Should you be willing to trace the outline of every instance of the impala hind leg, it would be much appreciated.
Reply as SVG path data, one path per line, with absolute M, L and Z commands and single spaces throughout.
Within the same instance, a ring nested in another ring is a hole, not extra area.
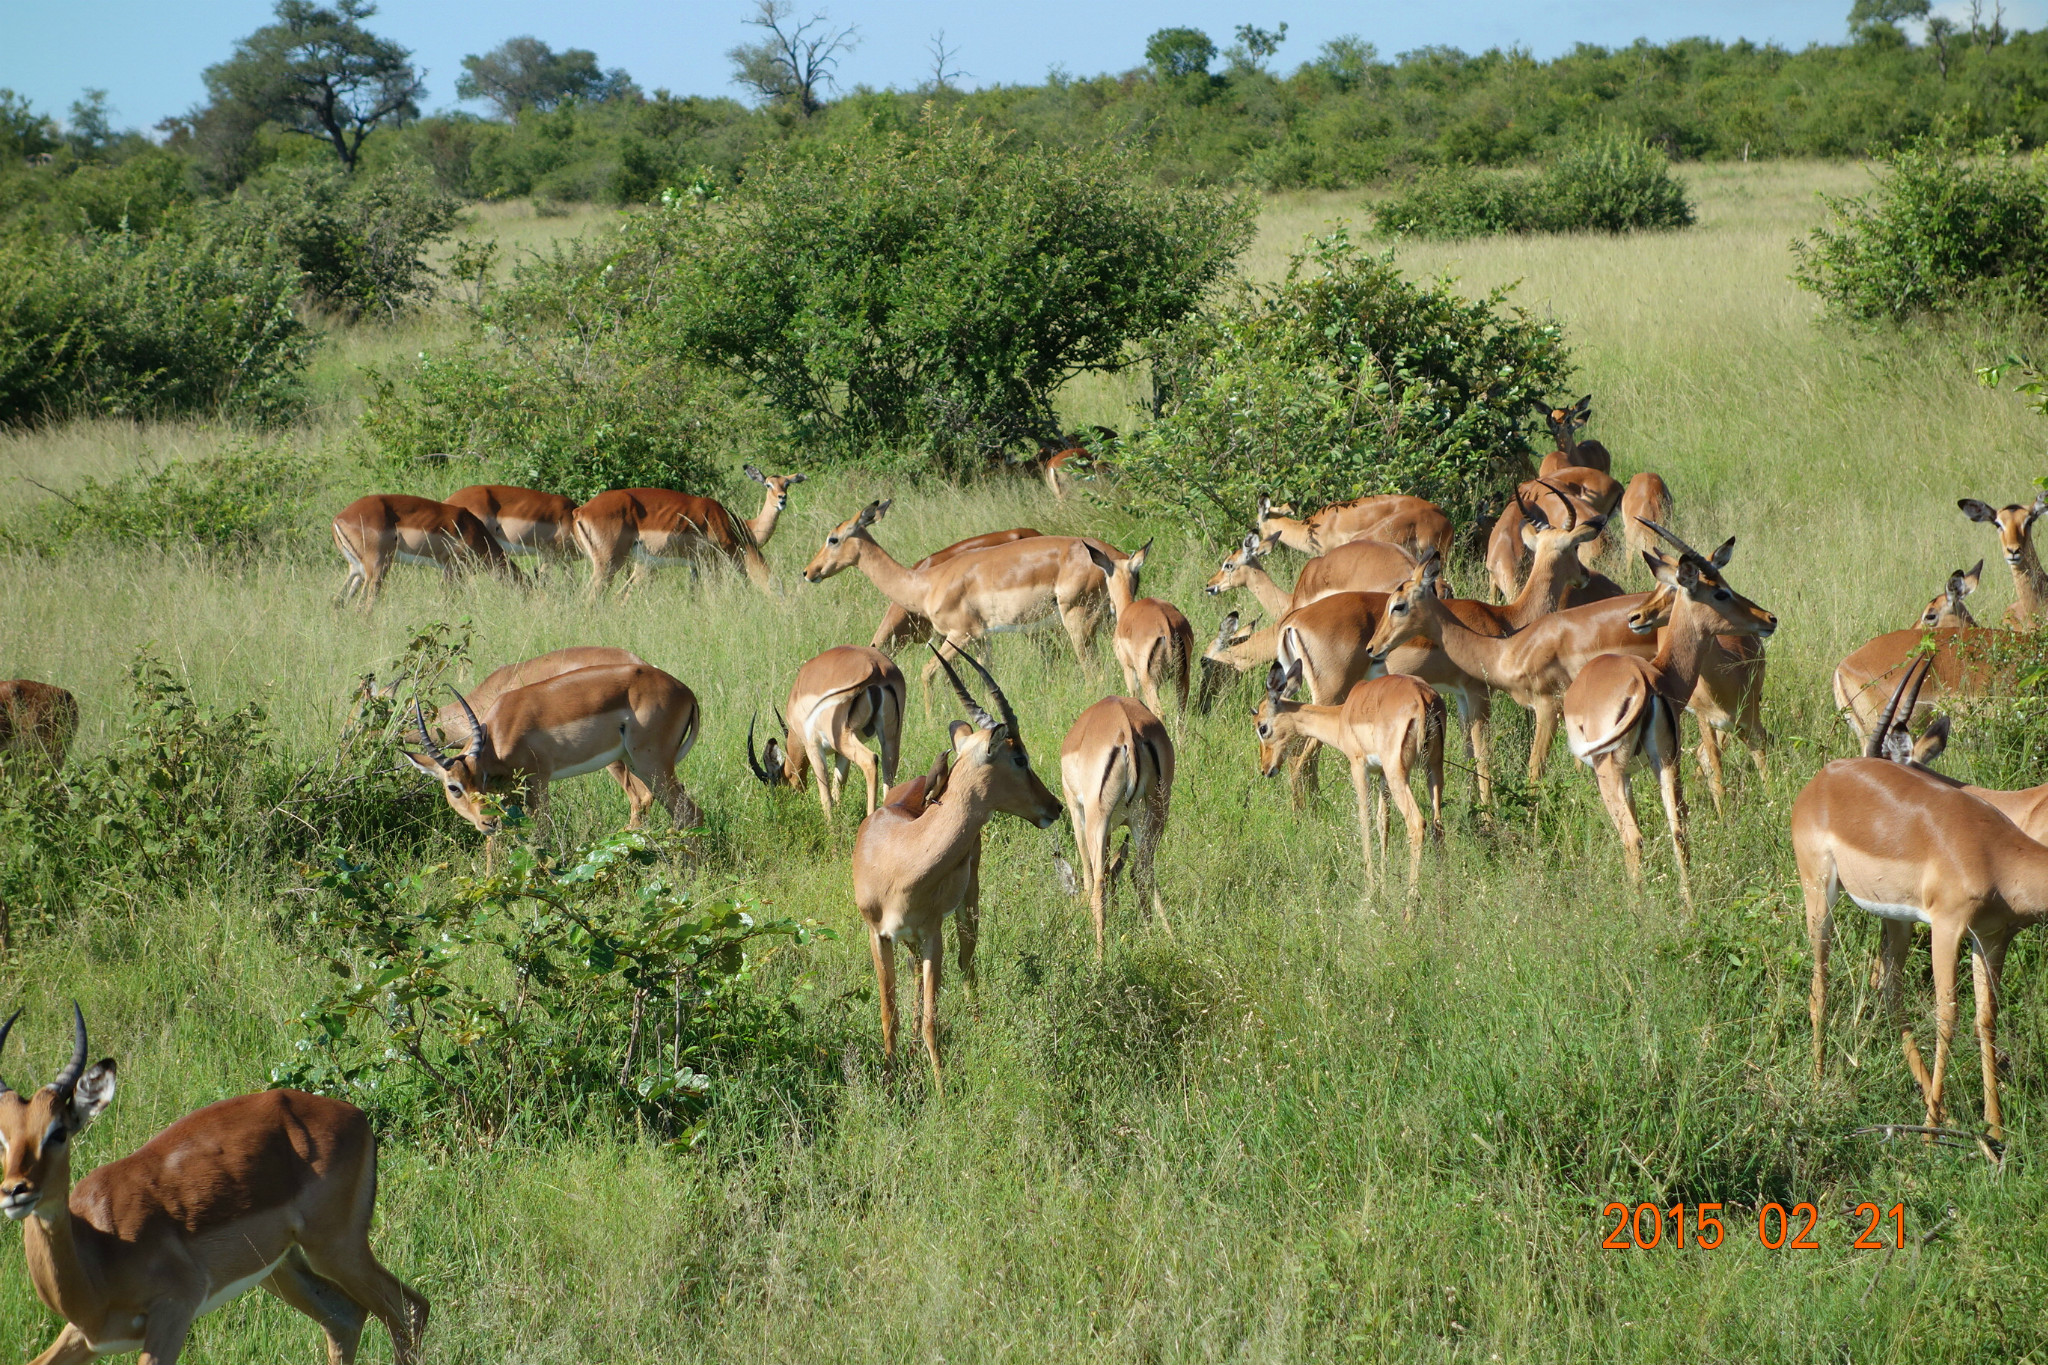
M 881 776 L 877 755 L 859 740 L 849 727 L 837 737 L 842 766 L 848 762 L 861 771 L 865 783 L 868 814 L 872 814 L 879 800 Z
M 1824 1075 L 1824 1023 L 1826 1010 L 1828 961 L 1833 939 L 1832 905 L 1839 889 L 1831 871 L 1817 882 L 1803 876 L 1806 924 L 1813 963 L 1809 1005 L 1809 1012 L 1812 1029 L 1812 1051 L 1815 1087 L 1819 1087 Z
M 381 1319 L 392 1339 L 395 1365 L 410 1365 L 418 1359 L 419 1344 L 427 1325 L 430 1308 L 428 1300 L 385 1268 L 374 1255 L 365 1236 L 358 1236 L 350 1246 L 307 1248 L 307 1261 L 312 1273 L 336 1287 Z
M 1995 1033 L 1997 1001 L 2008 938 L 1994 937 L 1988 942 L 1973 936 L 1972 976 L 1976 1007 L 1975 1030 L 1981 1056 L 1985 1121 L 1993 1141 L 2004 1141 L 1998 1084 Z
M 1686 829 L 1687 813 L 1680 777 L 1680 751 L 1678 746 L 1677 715 L 1659 704 L 1659 717 L 1653 723 L 1659 724 L 1657 745 L 1651 756 L 1656 767 L 1660 793 L 1669 829 L 1682 899 L 1689 908 L 1693 903 L 1689 879 L 1689 848 Z M 1664 729 L 1660 723 L 1665 716 L 1671 720 L 1669 730 Z
M 1398 807 L 1407 825 L 1409 850 L 1408 888 L 1409 904 L 1404 906 L 1404 919 L 1413 919 L 1412 902 L 1419 889 L 1419 879 L 1425 842 L 1430 826 L 1412 792 L 1409 781 L 1409 773 L 1404 765 L 1382 771 L 1391 802 Z
M 896 944 L 871 929 L 870 935 L 871 955 L 877 982 L 883 1039 L 885 1069 L 893 1074 L 897 1050 L 898 1012 L 896 993 Z
M 360 1339 L 371 1312 L 335 1283 L 313 1273 L 300 1248 L 294 1248 L 262 1284 L 263 1288 L 320 1325 L 328 1340 L 330 1365 L 353 1365 Z
M 1885 920 L 1881 927 L 1880 949 L 1874 972 L 1880 1007 L 1900 1038 L 1902 1052 L 1910 1074 L 1924 1097 L 1933 1084 L 1903 1005 L 1903 977 L 1912 942 L 1912 927 L 1903 921 Z
M 1059 612 L 1062 623 L 1074 648 L 1084 676 L 1092 678 L 1095 673 L 1092 645 L 1099 623 L 1097 604 L 1092 595 L 1059 604 Z M 1103 581 L 1097 578 L 1098 587 Z
M 81 1365 L 96 1358 L 97 1354 L 83 1333 L 73 1325 L 67 1322 L 51 1345 L 32 1361 L 30 1365 Z
M 1625 759 L 1611 753 L 1596 756 L 1593 765 L 1602 800 L 1622 842 L 1625 868 L 1631 884 L 1640 886 L 1642 879 L 1641 869 L 1642 837 L 1636 813 Z
M 1715 727 L 1703 720 L 1699 722 L 1700 736 L 1697 752 L 1698 760 L 1708 778 L 1709 787 L 1717 818 L 1725 815 L 1725 793 L 1721 739 Z
M 1931 1082 L 1926 1091 L 1926 1124 L 1930 1127 L 1940 1127 L 1944 1111 L 1943 1091 L 1958 1018 L 1957 978 L 1964 928 L 1936 919 L 1930 943 L 1933 966 L 1936 1008 L 1936 1052 Z
M 969 863 L 968 884 L 961 904 L 954 914 L 958 939 L 957 956 L 958 966 L 970 1000 L 978 1004 L 979 989 L 975 958 L 978 945 L 979 857 L 978 852 Z
M 943 1080 L 937 1023 L 937 1005 L 943 969 L 943 926 L 938 924 L 920 942 L 920 1025 L 922 1038 L 931 1064 L 935 1090 L 943 1094 Z
M 1133 826 L 1134 860 L 1133 886 L 1141 901 L 1148 895 L 1153 911 L 1169 937 L 1174 936 L 1158 886 L 1156 871 L 1156 856 L 1167 824 L 1170 796 L 1166 790 L 1155 788 Z
M 1538 697 L 1533 709 L 1534 726 L 1527 777 L 1532 786 L 1540 781 L 1548 754 L 1553 745 L 1561 714 L 1560 699 L 1553 697 Z

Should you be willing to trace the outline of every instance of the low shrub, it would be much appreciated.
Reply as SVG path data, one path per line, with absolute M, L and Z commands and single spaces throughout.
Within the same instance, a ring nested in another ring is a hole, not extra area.
M 1876 189 L 1864 196 L 1822 196 L 1832 219 L 1794 247 L 1798 262 L 1792 279 L 1820 296 L 1833 314 L 1858 322 L 1901 322 L 1913 317 L 1971 311 L 2043 313 L 2048 307 L 2048 164 L 2038 155 L 2020 156 L 2004 143 L 1970 149 L 1939 137 L 1883 156 Z
M 85 541 L 161 548 L 192 548 L 214 555 L 243 555 L 264 548 L 303 529 L 313 497 L 323 485 L 318 464 L 281 445 L 266 449 L 250 448 L 167 465 L 104 482 L 89 479 L 57 504 L 47 537 L 55 547 Z
M 1665 153 L 1636 138 L 1610 133 L 1569 144 L 1537 174 L 1460 167 L 1435 170 L 1413 182 L 1407 192 L 1382 204 L 1374 213 L 1377 229 L 1432 239 L 1514 232 L 1631 231 L 1689 227 L 1696 219 L 1682 182 L 1672 175 Z
M 1367 253 L 1340 231 L 1297 252 L 1279 284 L 1242 284 L 1234 299 L 1179 328 L 1151 352 L 1160 410 L 1156 423 L 1120 445 L 1121 491 L 1140 505 L 1191 516 L 1218 536 L 1238 532 L 1262 493 L 1311 506 L 1367 493 L 1410 492 L 1459 509 L 1502 497 L 1528 474 L 1532 451 L 1522 432 L 1530 398 L 1565 386 L 1572 367 L 1561 331 L 1509 306 L 1505 287 L 1468 302 L 1447 278 L 1423 286 L 1407 280 L 1388 257 Z
M 220 210 L 230 222 L 244 224 L 273 241 L 301 270 L 306 297 L 351 319 L 368 313 L 393 316 L 430 300 L 438 277 L 426 260 L 427 250 L 453 232 L 463 215 L 460 202 L 439 188 L 429 170 L 409 161 L 372 173 L 351 174 L 327 164 L 278 167 L 244 188 Z
M 297 381 L 309 357 L 311 338 L 293 306 L 300 293 L 299 270 L 279 249 L 256 233 L 181 215 L 151 238 L 129 231 L 95 232 L 59 239 L 20 236 L 0 242 L 0 423 L 35 423 L 63 416 L 93 414 L 152 417 L 186 414 L 232 415 L 276 422 L 296 412 L 303 398 Z

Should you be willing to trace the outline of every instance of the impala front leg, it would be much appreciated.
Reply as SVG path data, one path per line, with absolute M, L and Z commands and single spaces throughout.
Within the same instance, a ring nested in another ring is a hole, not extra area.
M 32 1361 L 30 1365 L 81 1365 L 94 1359 L 96 1354 L 83 1333 L 75 1326 L 67 1322 L 51 1346 Z
M 883 1036 L 885 1069 L 892 1074 L 897 1050 L 898 1016 L 896 994 L 895 942 L 870 929 L 871 954 L 876 975 Z
M 1926 1091 L 1927 1107 L 1926 1125 L 1930 1127 L 1940 1127 L 1943 1114 L 1943 1091 L 1958 1018 L 1957 977 L 1964 927 L 1937 917 L 1930 941 L 1935 989 L 1937 1035 L 1935 1061 L 1930 1085 Z

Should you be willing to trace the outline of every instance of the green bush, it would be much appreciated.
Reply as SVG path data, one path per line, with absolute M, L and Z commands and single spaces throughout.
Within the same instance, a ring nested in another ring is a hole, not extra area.
M 223 212 L 273 241 L 301 270 L 307 297 L 352 319 L 369 312 L 392 316 L 431 299 L 437 277 L 424 258 L 430 246 L 447 237 L 461 220 L 461 204 L 435 184 L 432 174 L 416 163 L 403 163 L 372 173 L 353 174 L 325 164 L 277 168 L 241 190 Z
M 514 846 L 506 872 L 437 889 L 438 877 L 392 877 L 329 850 L 315 881 L 327 893 L 304 920 L 304 934 L 342 980 L 304 1014 L 297 1058 L 274 1069 L 271 1081 L 348 1097 L 387 1123 L 444 1145 L 501 1136 L 536 1114 L 544 1131 L 558 1131 L 562 1122 L 646 1127 L 672 1142 L 694 1139 L 721 1077 L 742 1067 L 815 1069 L 824 1050 L 807 1043 L 788 994 L 770 993 L 756 978 L 764 951 L 831 933 L 784 919 L 760 919 L 740 900 L 698 899 L 666 879 L 682 858 L 681 837 L 625 831 L 550 861 L 529 845 Z
M 1510 232 L 1632 231 L 1670 229 L 1692 225 L 1696 218 L 1682 183 L 1671 175 L 1666 155 L 1638 139 L 1609 133 L 1568 145 L 1537 174 L 1456 168 L 1436 170 L 1414 181 L 1406 192 L 1384 203 L 1374 213 L 1379 230 L 1438 239 Z
M 1240 530 L 1262 494 L 1310 506 L 1368 493 L 1410 492 L 1462 510 L 1502 496 L 1528 474 L 1532 452 L 1521 431 L 1530 398 L 1565 387 L 1572 369 L 1561 331 L 1506 305 L 1507 288 L 1467 302 L 1448 279 L 1413 285 L 1387 257 L 1366 253 L 1341 232 L 1311 242 L 1277 285 L 1242 285 L 1232 301 L 1185 324 L 1152 351 L 1161 404 L 1158 421 L 1121 446 L 1122 493 L 1152 508 L 1190 515 L 1220 537 Z
M 318 465 L 283 446 L 266 449 L 243 449 L 124 476 L 108 482 L 87 479 L 76 491 L 60 500 L 48 536 L 56 546 L 82 541 L 164 548 L 195 548 L 211 554 L 248 554 L 303 529 L 308 508 L 321 483 Z
M 279 420 L 296 411 L 301 400 L 297 379 L 307 360 L 312 340 L 292 307 L 300 291 L 298 270 L 277 248 L 254 234 L 181 216 L 152 238 L 125 231 L 58 239 L 21 236 L 0 242 L 0 424 L 39 422 L 55 416 L 89 413 L 144 416 L 205 413 Z
M 2042 312 L 2048 309 L 2048 164 L 2037 155 L 2021 158 L 2003 144 L 1971 150 L 1936 138 L 1884 157 L 1876 190 L 1857 197 L 1824 196 L 1832 223 L 1814 229 L 1811 241 L 1796 243 L 1795 282 L 1821 296 L 1832 313 L 1861 322 L 1900 322 L 1915 316 L 1971 310 Z

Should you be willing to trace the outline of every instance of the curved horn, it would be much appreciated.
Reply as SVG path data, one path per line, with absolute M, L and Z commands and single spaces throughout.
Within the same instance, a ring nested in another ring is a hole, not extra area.
M 434 742 L 427 728 L 420 702 L 416 696 L 415 703 L 415 721 L 424 752 L 438 766 L 445 771 L 448 765 L 445 755 Z
M 774 706 L 771 702 L 771 707 L 774 711 L 778 724 L 786 738 L 790 735 L 791 729 L 787 721 L 780 711 L 779 706 Z
M 746 745 L 748 763 L 755 776 L 764 784 L 772 784 L 772 778 L 757 757 L 755 743 L 755 730 L 758 719 L 757 711 L 750 721 Z
M 1558 495 L 1565 509 L 1566 519 L 1564 530 L 1568 532 L 1576 529 L 1579 521 L 1574 498 L 1557 486 L 1547 481 L 1541 481 L 1546 488 Z
M 18 1008 L 6 1021 L 4 1025 L 0 1025 L 0 1053 L 4 1053 L 4 1046 L 13 1026 L 20 1016 L 22 1010 Z M 0 1094 L 8 1093 L 12 1088 L 0 1077 Z
M 971 654 L 963 655 L 989 688 L 1003 720 L 1011 735 L 1021 744 L 1021 729 L 1013 709 L 994 678 Z
M 1909 728 L 1923 687 L 1932 670 L 1932 655 L 1923 655 L 1921 661 L 1922 665 L 1911 690 L 1907 695 L 1901 714 L 1896 723 L 1902 728 Z
M 1896 686 L 1892 695 L 1866 738 L 1863 754 L 1864 758 L 1880 758 L 1884 756 L 1885 741 L 1890 734 L 1900 701 L 1919 666 L 1919 660 L 1910 663 Z
M 52 1080 L 49 1087 L 61 1096 L 68 1096 L 85 1069 L 88 1060 L 89 1046 L 87 1031 L 80 1007 L 74 1000 L 74 1053 L 72 1059 Z
M 929 646 L 940 664 L 969 715 L 979 729 L 993 730 L 997 723 L 979 704 L 968 691 L 946 657 L 934 646 Z
M 1638 517 L 1637 521 L 1675 546 L 1684 554 L 1698 560 L 1701 564 L 1711 566 L 1711 562 L 1707 556 L 1703 555 L 1678 537 L 1671 531 L 1659 524 L 1646 518 Z
M 1549 521 L 1547 514 L 1542 511 L 1540 505 L 1533 505 L 1526 500 L 1518 486 L 1514 495 L 1514 500 L 1526 523 L 1540 530 L 1549 528 Z
M 487 731 L 463 695 L 451 688 L 457 701 L 461 706 L 471 727 L 471 736 L 463 757 L 469 759 L 474 759 L 483 753 L 487 737 Z

